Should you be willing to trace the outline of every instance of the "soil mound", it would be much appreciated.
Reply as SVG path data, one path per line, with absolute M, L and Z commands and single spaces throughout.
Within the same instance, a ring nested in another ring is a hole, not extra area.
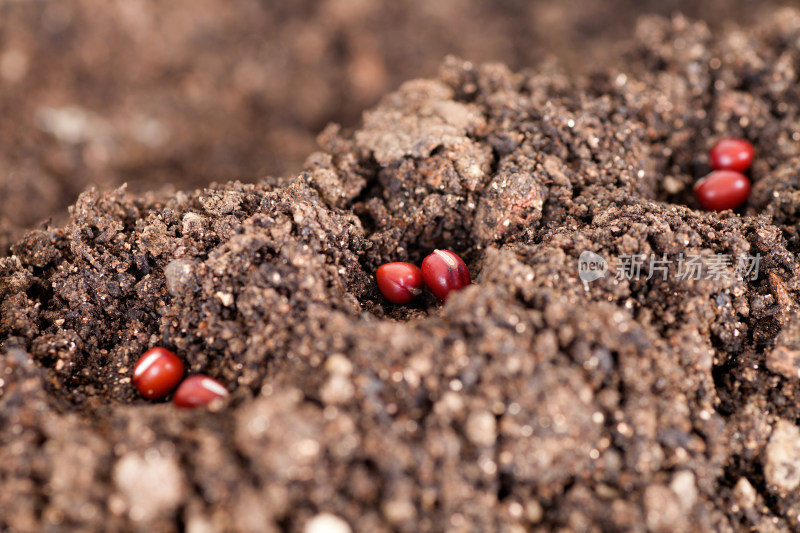
M 468 531 L 787 530 L 800 528 L 799 353 L 796 298 L 800 285 L 798 219 L 800 12 L 782 10 L 761 26 L 713 35 L 704 24 L 682 19 L 643 18 L 624 69 L 589 77 L 569 78 L 554 65 L 516 73 L 501 65 L 446 59 L 436 79 L 408 81 L 369 112 L 354 133 L 331 126 L 320 135 L 321 151 L 309 157 L 305 171 L 282 184 L 234 182 L 168 196 L 86 191 L 72 209 L 69 224 L 30 231 L 0 263 L 0 527 L 14 531 Z M 420 260 L 435 247 L 457 250 L 477 281 L 439 307 L 431 296 L 412 308 L 390 305 L 379 295 L 372 274 L 383 261 Z M 158 344 L 182 356 L 190 372 L 207 372 L 233 393 L 221 409 L 186 411 L 140 399 L 131 383 L 132 366 L 141 353 Z M 742 213 L 702 213 L 691 195 L 691 184 L 708 170 L 707 151 L 719 137 L 744 136 L 756 146 L 752 197 Z M 593 281 L 579 274 L 579 258 L 586 251 L 607 261 L 607 275 Z M 683 275 L 691 260 L 698 277 Z

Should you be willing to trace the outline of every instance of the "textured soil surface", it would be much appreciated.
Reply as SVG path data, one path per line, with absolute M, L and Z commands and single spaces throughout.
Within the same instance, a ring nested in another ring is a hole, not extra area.
M 447 58 L 433 77 L 406 82 L 372 108 L 354 130 L 326 127 L 301 173 L 251 184 L 234 182 L 188 192 L 85 191 L 70 210 L 69 221 L 44 225 L 16 241 L 0 265 L 0 531 L 285 531 L 311 533 L 451 531 L 787 531 L 800 529 L 800 288 L 800 84 L 800 11 L 782 10 L 753 26 L 716 32 L 683 16 L 642 18 L 620 64 L 592 76 L 567 75 L 555 62 L 516 72 L 503 65 Z M 477 282 L 438 305 L 430 294 L 414 307 L 393 306 L 379 295 L 372 274 L 383 261 L 419 261 L 436 247 L 459 251 Z M 177 352 L 192 373 L 205 372 L 225 384 L 232 396 L 212 409 L 184 410 L 142 399 L 131 384 L 132 366 L 143 351 L 158 344 Z M 706 213 L 698 210 L 690 186 L 708 170 L 707 151 L 722 136 L 748 137 L 756 148 L 751 199 L 740 212 Z M 667 258 L 692 255 L 707 270 L 718 256 L 760 256 L 758 276 L 743 276 L 729 263 L 710 279 L 663 277 L 646 263 L 638 280 L 612 275 L 632 253 Z M 578 256 L 587 249 L 607 259 L 611 275 L 586 284 L 578 276 Z
M 547 58 L 558 57 L 561 64 L 579 72 L 607 62 L 632 34 L 638 13 L 683 13 L 711 21 L 713 27 L 723 27 L 727 21 L 750 21 L 778 0 L 561 0 L 557 2 L 521 0 L 405 0 L 399 3 L 364 0 L 295 0 L 288 2 L 249 0 L 139 0 L 112 2 L 101 0 L 0 0 L 0 257 L 24 230 L 51 216 L 57 224 L 67 223 L 66 210 L 90 184 L 109 190 L 128 182 L 132 194 L 163 188 L 162 194 L 238 179 L 251 182 L 269 175 L 290 176 L 299 172 L 306 157 L 317 148 L 315 137 L 330 121 L 356 127 L 362 112 L 408 79 L 434 76 L 443 57 L 451 53 L 477 62 L 501 61 L 514 70 L 537 65 Z

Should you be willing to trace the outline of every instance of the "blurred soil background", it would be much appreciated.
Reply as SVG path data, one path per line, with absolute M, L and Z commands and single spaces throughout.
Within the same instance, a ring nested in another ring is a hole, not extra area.
M 433 76 L 445 55 L 453 54 L 474 62 L 499 61 L 515 70 L 555 59 L 569 72 L 582 73 L 616 63 L 621 44 L 634 34 L 637 17 L 650 13 L 668 15 L 677 12 L 706 21 L 714 31 L 728 24 L 753 21 L 778 3 L 769 1 L 615 0 L 596 2 L 569 0 L 560 2 L 464 0 L 374 2 L 369 0 L 271 1 L 176 0 L 172 2 L 79 0 L 45 1 L 0 0 L 0 257 L 24 231 L 51 217 L 56 224 L 66 219 L 67 207 L 90 185 L 106 191 L 127 182 L 130 192 L 190 189 L 233 179 L 251 183 L 268 176 L 290 176 L 300 169 L 305 158 L 316 148 L 315 137 L 330 121 L 355 128 L 363 111 L 408 79 Z

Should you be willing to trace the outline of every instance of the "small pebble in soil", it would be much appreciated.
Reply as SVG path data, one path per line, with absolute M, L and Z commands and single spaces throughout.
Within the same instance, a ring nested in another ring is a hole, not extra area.
M 715 170 L 731 170 L 741 172 L 746 171 L 750 166 L 754 157 L 754 149 L 751 143 L 746 140 L 738 138 L 729 138 L 718 141 L 712 148 L 709 155 L 710 165 Z
M 162 398 L 175 388 L 184 376 L 184 363 L 173 352 L 161 347 L 155 347 L 144 353 L 135 365 L 133 375 L 133 382 L 143 396 L 149 399 L 158 399 Z
M 422 267 L 422 276 L 425 283 L 428 287 L 440 301 L 444 302 L 452 291 L 459 290 L 467 286 L 471 283 L 470 273 L 465 263 L 458 255 L 451 251 L 437 249 L 423 260 Z
M 315 516 L 308 521 L 303 529 L 303 533 L 352 533 L 352 530 L 347 522 L 335 515 L 328 513 L 322 513 Z
M 711 211 L 720 211 L 738 208 L 747 201 L 751 187 L 750 181 L 740 172 L 728 170 L 716 170 L 697 182 L 694 187 L 695 195 L 704 209 Z
M 402 262 L 394 262 L 381 265 L 377 270 L 376 275 L 376 279 L 379 289 L 386 299 L 395 304 L 406 304 L 411 302 L 422 293 L 423 280 L 420 268 L 413 264 Z
M 216 399 L 221 399 L 228 396 L 228 390 L 219 382 L 207 376 L 198 374 L 190 376 L 183 381 L 175 392 L 173 400 L 175 406 L 180 407 L 191 408 L 207 406 Z

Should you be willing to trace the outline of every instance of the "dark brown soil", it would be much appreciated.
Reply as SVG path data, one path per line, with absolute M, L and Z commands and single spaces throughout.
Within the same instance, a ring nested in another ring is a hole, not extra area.
M 517 72 L 503 65 L 447 58 L 431 78 L 409 81 L 380 101 L 353 130 L 327 126 L 301 172 L 254 183 L 231 182 L 189 192 L 85 191 L 64 224 L 46 224 L 17 240 L 0 267 L 0 531 L 286 531 L 312 533 L 450 531 L 784 531 L 800 529 L 800 319 L 797 300 L 800 289 L 800 144 L 800 12 L 784 9 L 753 26 L 712 32 L 706 24 L 683 18 L 642 18 L 619 63 L 591 76 L 574 75 L 554 61 Z M 227 178 L 224 161 L 236 150 L 252 174 L 265 168 L 256 151 L 282 151 L 267 142 L 268 127 L 252 132 L 252 146 L 235 142 L 251 133 L 244 124 L 226 149 L 225 128 L 181 119 L 181 107 L 168 94 L 149 102 L 177 133 L 162 145 L 163 156 L 140 155 L 103 126 L 68 148 L 54 123 L 95 120 L 45 111 L 38 119 L 56 138 L 26 129 L 11 167 L 47 175 L 51 164 L 74 176 L 138 174 L 141 161 L 156 161 L 149 185 L 170 180 L 178 190 L 200 176 Z M 141 353 L 156 344 L 176 351 L 191 370 L 217 377 L 233 394 L 216 408 L 187 411 L 141 399 L 131 383 L 131 368 Z M 458 251 L 477 281 L 439 306 L 430 295 L 411 308 L 387 304 L 372 277 L 378 264 L 393 260 L 419 261 L 436 246 Z M 721 136 L 745 136 L 756 146 L 752 197 L 741 213 L 703 213 L 691 197 L 691 184 L 707 171 L 707 150 Z M 631 253 L 676 258 L 693 254 L 707 270 L 718 256 L 761 256 L 757 278 L 739 276 L 729 264 L 717 279 L 682 280 L 673 275 L 617 279 L 613 273 Z M 578 276 L 578 256 L 588 250 L 607 258 L 612 275 L 585 284 Z M 215 70 L 215 61 L 179 73 L 188 95 Z M 99 29 L 92 39 L 109 39 L 107 61 L 123 64 L 127 48 Z M 121 68 L 101 72 L 125 87 L 150 76 Z M 117 8 L 133 23 L 150 24 L 147 8 Z M 136 98 L 112 122 L 136 124 Z M 35 19 L 56 3 L 22 7 Z M 233 115 L 246 116 L 237 92 L 230 94 Z M 20 219 L 0 226 L 10 235 L 29 222 Z M 164 155 L 173 150 L 197 152 L 198 158 Z M 49 14 L 47 25 L 64 25 L 63 15 Z M 107 157 L 94 175 L 87 161 Z M 215 48 L 211 37 L 192 46 Z
M 363 0 L 295 0 L 288 2 L 197 0 L 110 2 L 102 0 L 1 0 L 0 13 L 0 258 L 23 231 L 51 216 L 59 224 L 66 222 L 66 207 L 76 201 L 78 194 L 93 184 L 108 192 L 126 182 L 134 194 L 161 188 L 177 191 L 235 179 L 252 182 L 269 175 L 293 176 L 316 146 L 314 139 L 329 121 L 355 127 L 363 110 L 408 79 L 434 76 L 443 57 L 451 53 L 475 62 L 501 61 L 514 70 L 539 64 L 548 57 L 556 57 L 571 71 L 594 69 L 598 63 L 614 64 L 620 41 L 632 36 L 637 15 L 650 12 L 668 15 L 676 10 L 711 21 L 714 27 L 763 15 L 774 0 L 631 0 L 535 2 L 524 0 L 412 0 L 386 3 Z

